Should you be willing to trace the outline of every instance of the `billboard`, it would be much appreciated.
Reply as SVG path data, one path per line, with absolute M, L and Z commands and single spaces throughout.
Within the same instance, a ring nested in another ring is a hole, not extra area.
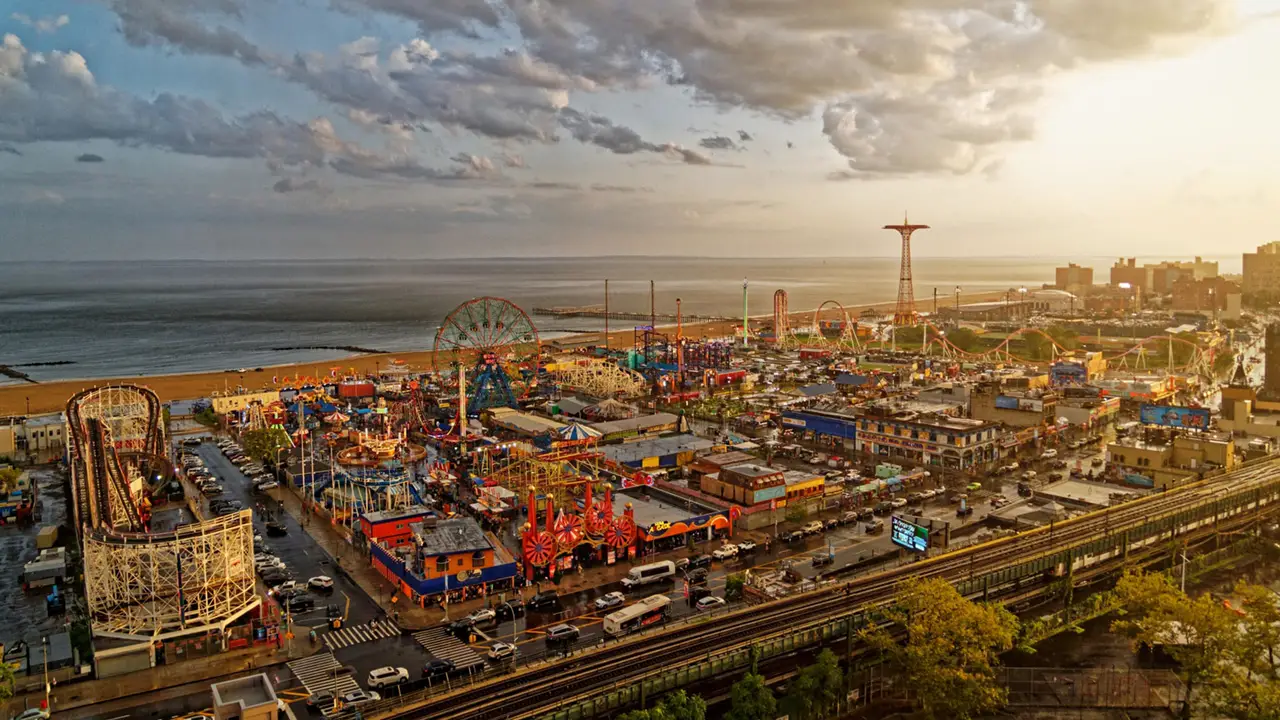
M 891 542 L 914 552 L 925 552 L 929 546 L 929 532 L 928 528 L 911 523 L 895 515 L 891 517 Z
M 1140 408 L 1140 421 L 1144 424 L 1178 428 L 1204 430 L 1209 428 L 1211 415 L 1209 410 L 1204 408 L 1197 408 L 1143 404 Z
M 1001 409 L 1018 410 L 1018 398 L 1009 396 L 998 395 L 995 400 L 995 407 Z
M 995 399 L 995 407 L 999 409 L 1017 410 L 1035 412 L 1043 412 L 1043 400 L 1036 398 L 1024 398 L 1002 395 L 998 395 Z

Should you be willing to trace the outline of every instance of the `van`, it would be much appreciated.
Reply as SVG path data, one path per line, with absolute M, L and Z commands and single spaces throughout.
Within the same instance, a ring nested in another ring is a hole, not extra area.
M 576 626 L 565 624 L 558 624 L 547 629 L 545 639 L 548 644 L 565 643 L 576 641 L 580 635 L 580 631 Z
M 671 560 L 658 562 L 632 568 L 626 577 L 621 580 L 623 587 L 629 590 L 645 585 L 666 580 L 675 576 L 676 570 L 675 564 Z

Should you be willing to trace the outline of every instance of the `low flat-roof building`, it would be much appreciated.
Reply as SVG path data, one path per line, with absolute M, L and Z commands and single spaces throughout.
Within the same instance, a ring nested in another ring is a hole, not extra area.
M 670 413 L 655 413 L 655 414 L 604 422 L 596 423 L 590 426 L 601 434 L 601 442 L 616 442 L 632 437 L 647 435 L 654 435 L 677 430 L 679 422 L 679 417 Z
M 1127 439 L 1109 444 L 1107 448 L 1108 464 L 1117 471 L 1112 477 L 1116 481 L 1136 487 L 1167 489 L 1185 481 L 1197 478 L 1205 471 L 1215 469 L 1232 470 L 1236 465 L 1234 441 L 1229 433 L 1194 433 L 1174 436 L 1171 442 L 1149 442 L 1139 439 Z
M 783 470 L 753 463 L 745 463 L 722 468 L 716 479 L 704 476 L 699 484 L 702 492 L 747 506 L 752 506 L 763 502 L 776 501 L 779 506 L 785 504 L 786 488 Z
M 920 414 L 909 410 L 869 413 L 858 420 L 857 450 L 861 452 L 893 458 L 901 458 L 916 464 L 933 465 L 956 470 L 967 470 L 994 462 L 997 458 L 998 423 L 934 414 Z
M 642 486 L 615 493 L 612 497 L 614 516 L 623 515 L 629 503 L 637 527 L 640 553 L 650 549 L 659 551 L 681 546 L 691 538 L 696 542 L 710 539 L 713 534 L 727 534 L 730 530 L 730 510 L 702 503 L 692 498 L 667 492 L 658 488 Z
M 277 720 L 279 704 L 271 682 L 266 674 L 262 673 L 211 684 L 214 717 L 218 720 Z
M 680 434 L 620 444 L 606 445 L 599 448 L 600 452 L 615 462 L 636 469 L 680 467 L 692 462 L 696 453 L 714 447 L 715 442 L 689 434 Z
M 395 547 L 372 541 L 369 547 L 373 567 L 415 603 L 423 606 L 447 591 L 456 600 L 483 596 L 490 592 L 510 590 L 517 568 L 515 561 L 505 549 L 488 535 L 474 519 L 468 517 L 436 521 L 431 517 L 412 525 L 412 542 Z

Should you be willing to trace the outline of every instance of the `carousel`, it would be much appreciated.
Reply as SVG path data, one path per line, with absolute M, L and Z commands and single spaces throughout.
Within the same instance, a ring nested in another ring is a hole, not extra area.
M 322 490 L 322 500 L 329 509 L 335 521 L 350 528 L 361 515 L 369 512 L 402 510 L 422 501 L 413 484 L 413 468 L 429 456 L 425 447 L 409 441 L 405 433 L 376 435 L 360 432 L 355 434 L 354 442 L 336 452 L 333 457 L 333 481 Z

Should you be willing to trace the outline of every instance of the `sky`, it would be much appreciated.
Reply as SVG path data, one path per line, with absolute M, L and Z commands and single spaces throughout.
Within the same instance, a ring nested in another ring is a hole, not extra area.
M 228 258 L 405 258 L 612 255 L 791 256 L 895 256 L 899 240 L 880 226 L 909 218 L 932 227 L 914 241 L 916 256 L 1222 256 L 1280 238 L 1273 208 L 1280 199 L 1280 92 L 1280 0 L 128 0 L 7 0 L 0 11 L 0 254 L 10 260 Z

